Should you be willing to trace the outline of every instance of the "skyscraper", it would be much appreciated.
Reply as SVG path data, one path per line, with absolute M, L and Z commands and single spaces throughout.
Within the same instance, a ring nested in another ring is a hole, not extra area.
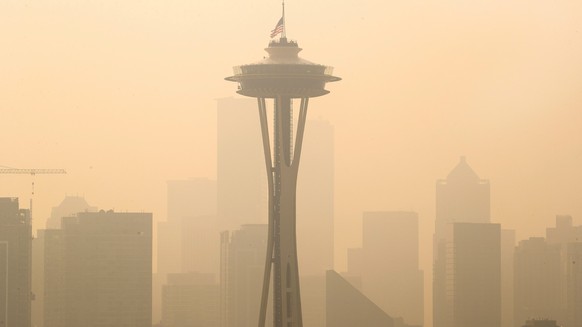
M 449 174 L 446 179 L 437 181 L 436 186 L 436 209 L 435 232 L 433 240 L 433 327 L 449 327 L 445 304 L 447 300 L 446 287 L 446 267 L 445 263 L 446 251 L 446 234 L 447 224 L 455 222 L 490 223 L 490 188 L 489 181 L 480 179 L 479 177 L 467 163 L 465 157 L 461 157 L 460 161 L 457 165 Z
M 167 220 L 157 223 L 157 272 L 153 277 L 153 315 L 154 322 L 158 322 L 161 317 L 161 295 L 162 285 L 166 284 L 168 274 L 196 272 L 218 274 L 219 268 L 219 262 L 218 258 L 220 238 L 216 215 L 217 203 L 216 199 L 217 185 L 216 181 L 204 178 L 193 178 L 182 180 L 171 180 L 167 182 Z
M 526 320 L 536 317 L 556 320 L 561 324 L 566 323 L 561 319 L 562 293 L 562 275 L 560 266 L 561 258 L 561 249 L 559 244 L 549 244 L 543 237 L 535 237 L 520 241 L 515 253 L 515 275 L 514 284 L 515 290 L 514 294 L 515 302 L 514 308 L 515 312 L 515 326 L 518 327 L 523 325 Z
M 567 326 L 578 327 L 582 327 L 582 246 L 582 242 L 572 242 L 567 244 L 565 251 L 565 258 L 564 262 L 565 270 L 565 309 L 566 315 L 564 325 Z
M 221 234 L 221 272 L 220 276 L 221 298 L 221 327 L 256 327 L 258 320 L 258 315 L 260 306 L 261 290 L 267 239 L 267 225 L 261 224 L 254 225 L 244 225 L 238 230 L 232 232 L 226 231 Z
M 333 269 L 334 251 L 334 146 L 334 127 L 328 121 L 321 119 L 307 120 L 305 130 L 305 140 L 303 146 L 301 173 L 298 177 L 297 184 L 297 237 L 300 275 L 318 275 L 323 279 L 327 270 Z
M 501 273 L 500 224 L 468 223 L 449 223 L 446 238 L 445 276 L 446 280 L 445 289 L 446 294 L 445 311 L 446 326 L 455 327 L 473 326 L 478 327 L 495 327 L 501 325 Z
M 32 232 L 30 210 L 20 209 L 18 198 L 0 198 L 0 327 L 18 326 L 29 327 L 31 323 L 31 280 L 32 248 Z
M 264 156 L 262 152 L 260 127 L 256 113 L 256 100 L 248 98 L 224 98 L 217 101 L 217 212 L 220 230 L 234 230 L 245 224 L 263 224 L 267 222 L 267 182 L 264 171 Z
M 66 196 L 61 203 L 57 207 L 53 207 L 51 211 L 51 216 L 47 219 L 46 228 L 49 229 L 59 229 L 61 226 L 61 218 L 70 216 L 74 215 L 80 212 L 96 212 L 98 207 L 90 206 L 83 196 Z
M 394 317 L 401 317 L 408 323 L 415 325 L 423 325 L 424 319 L 424 292 L 423 273 L 419 268 L 419 246 L 418 215 L 413 212 L 365 212 L 363 216 L 363 248 L 362 287 L 365 294 L 385 312 Z
M 46 257 L 45 264 L 58 264 L 50 268 L 45 268 L 45 282 L 47 286 L 54 283 L 60 285 L 60 289 L 45 289 L 46 313 L 53 314 L 48 308 L 48 303 L 61 303 L 61 308 L 52 308 L 61 310 L 63 316 L 54 318 L 55 325 L 45 323 L 45 326 L 61 326 L 67 327 L 88 326 L 151 327 L 152 317 L 152 215 L 147 213 L 120 213 L 100 211 L 95 213 L 81 212 L 75 217 L 67 217 L 62 219 L 62 231 L 51 236 L 54 245 L 50 262 Z M 55 272 L 58 267 L 64 269 L 59 273 Z M 45 243 L 46 251 L 51 248 Z
M 158 263 L 157 268 L 158 274 L 164 276 L 168 273 L 197 272 L 212 273 L 216 274 L 218 270 L 218 263 L 217 254 L 219 250 L 219 231 L 216 220 L 216 181 L 201 178 L 182 180 L 172 180 L 167 182 L 167 221 L 158 223 Z
M 163 286 L 162 295 L 162 326 L 167 327 L 219 327 L 219 289 L 213 274 L 189 273 L 181 273 L 179 274 L 169 274 L 167 283 Z

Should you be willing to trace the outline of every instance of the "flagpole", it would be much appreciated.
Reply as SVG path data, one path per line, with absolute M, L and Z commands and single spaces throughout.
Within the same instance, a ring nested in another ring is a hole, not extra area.
M 285 39 L 286 39 L 286 30 L 285 13 L 285 2 L 286 1 L 282 0 L 282 11 L 283 25 L 282 38 Z

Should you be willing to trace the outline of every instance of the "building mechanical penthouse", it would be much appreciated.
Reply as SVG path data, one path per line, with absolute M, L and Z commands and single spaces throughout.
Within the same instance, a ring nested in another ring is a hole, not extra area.
M 283 15 L 283 29 L 280 39 L 271 41 L 266 51 L 270 56 L 256 63 L 234 67 L 234 76 L 227 77 L 226 80 L 238 83 L 238 94 L 245 96 L 257 98 L 267 173 L 269 198 L 269 213 L 267 251 L 259 319 L 259 327 L 265 327 L 271 273 L 273 273 L 273 311 L 274 327 L 302 327 L 302 320 L 296 240 L 296 184 L 309 98 L 321 96 L 330 92 L 324 89 L 326 82 L 340 81 L 339 77 L 332 76 L 332 68 L 310 62 L 298 57 L 298 53 L 302 50 L 295 41 L 291 41 L 286 38 Z M 271 148 L 266 109 L 266 99 L 274 99 L 273 151 Z M 295 141 L 293 143 L 293 112 L 292 99 L 301 99 Z

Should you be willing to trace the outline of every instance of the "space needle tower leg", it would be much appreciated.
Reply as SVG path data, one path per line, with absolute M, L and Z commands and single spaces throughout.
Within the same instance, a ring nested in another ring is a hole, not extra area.
M 271 151 L 266 111 L 265 98 L 259 98 L 258 103 L 269 189 L 269 222 L 266 259 L 259 320 L 259 327 L 265 327 L 271 273 L 274 272 L 273 285 L 273 318 L 275 327 L 302 327 L 302 315 L 300 295 L 296 235 L 296 190 L 298 169 L 300 160 L 308 103 L 308 98 L 302 98 L 297 125 L 296 139 L 293 145 L 293 121 L 291 99 L 287 97 L 279 96 L 275 98 L 274 123 L 273 157 Z

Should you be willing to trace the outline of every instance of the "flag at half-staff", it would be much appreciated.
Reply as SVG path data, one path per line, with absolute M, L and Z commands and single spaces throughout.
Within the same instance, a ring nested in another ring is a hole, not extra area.
M 284 17 L 281 17 L 274 29 L 271 32 L 270 37 L 272 38 L 276 36 L 284 31 Z

